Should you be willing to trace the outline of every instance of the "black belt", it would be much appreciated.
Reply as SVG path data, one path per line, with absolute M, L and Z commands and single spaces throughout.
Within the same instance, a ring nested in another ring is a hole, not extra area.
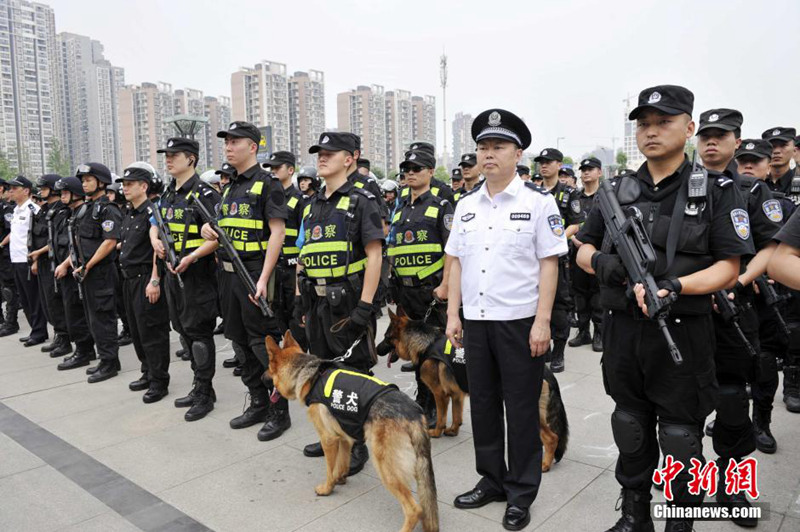
M 128 280 L 140 277 L 144 275 L 150 275 L 152 272 L 152 264 L 147 264 L 145 265 L 133 266 L 126 268 L 120 268 L 120 272 L 124 280 Z
M 398 283 L 405 287 L 429 287 L 434 288 L 438 285 L 433 278 L 434 276 L 429 277 L 424 279 L 420 279 L 415 276 L 409 276 L 403 277 L 397 276 L 396 278 Z
M 259 259 L 254 260 L 243 260 L 242 262 L 248 271 L 259 271 L 263 269 L 263 261 Z M 229 261 L 225 260 L 220 260 L 221 268 L 222 266 L 223 271 L 230 273 L 235 273 L 235 269 L 233 263 Z

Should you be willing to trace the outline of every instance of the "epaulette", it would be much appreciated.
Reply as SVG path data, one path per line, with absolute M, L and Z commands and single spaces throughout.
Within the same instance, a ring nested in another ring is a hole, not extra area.
M 205 196 L 209 196 L 213 194 L 214 191 L 209 187 L 203 191 L 203 195 Z
M 442 199 L 440 202 L 440 206 L 445 206 L 451 203 L 446 199 Z
M 530 181 L 524 181 L 524 185 L 528 188 L 536 191 L 544 195 L 550 195 L 550 192 L 545 189 L 542 187 Z
M 472 190 L 464 192 L 461 196 L 460 195 L 459 201 L 461 201 L 465 198 L 471 195 L 480 189 L 480 188 L 477 184 Z
M 731 179 L 726 177 L 717 177 L 714 182 L 715 182 L 716 186 L 720 187 L 721 188 L 726 188 L 733 184 L 735 182 Z
M 353 191 L 359 193 L 363 195 L 369 199 L 372 200 L 376 198 L 376 196 L 368 191 L 361 188 L 353 187 Z

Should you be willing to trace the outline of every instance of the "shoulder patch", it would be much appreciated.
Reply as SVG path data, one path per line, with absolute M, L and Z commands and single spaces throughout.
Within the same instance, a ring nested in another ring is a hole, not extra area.
M 743 240 L 747 240 L 750 235 L 750 226 L 748 213 L 744 209 L 736 208 L 729 213 L 737 236 Z
M 548 195 L 551 193 L 539 185 L 538 185 L 529 181 L 525 181 L 524 184 L 526 187 L 537 192 L 538 192 L 543 195 Z
M 779 201 L 774 199 L 770 199 L 763 202 L 762 207 L 764 213 L 769 220 L 776 223 L 780 223 L 783 219 L 783 211 Z
M 722 188 L 726 188 L 733 184 L 734 183 L 732 179 L 724 177 L 719 177 L 715 179 L 715 183 L 718 187 Z
M 353 187 L 353 191 L 354 191 L 363 195 L 366 197 L 371 200 L 376 198 L 376 196 L 370 192 L 362 188 Z

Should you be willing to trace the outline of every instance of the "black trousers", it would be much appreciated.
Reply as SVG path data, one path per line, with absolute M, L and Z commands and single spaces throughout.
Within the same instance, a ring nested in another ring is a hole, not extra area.
M 6 248 L 0 251 L 0 288 L 2 291 L 2 300 L 6 305 L 7 311 L 15 318 L 20 306 L 14 272 L 9 256 L 9 250 Z
M 570 328 L 569 321 L 569 314 L 573 307 L 573 302 L 570 292 L 570 285 L 569 278 L 570 274 L 568 261 L 565 257 L 561 257 L 558 263 L 558 281 L 554 304 L 551 316 L 551 335 L 553 342 L 566 342 L 569 337 Z
M 762 304 L 760 298 L 756 298 L 756 310 L 759 320 L 759 341 L 760 345 L 759 360 L 759 369 L 757 377 L 751 386 L 754 411 L 758 410 L 763 421 L 770 422 L 774 399 L 779 383 L 777 364 L 777 358 L 786 359 L 790 341 L 780 329 L 779 322 L 774 309 Z
M 39 297 L 38 278 L 32 274 L 28 280 L 29 267 L 27 263 L 13 263 L 14 274 L 19 300 L 27 320 L 31 328 L 30 337 L 36 339 L 43 339 L 48 338 L 48 334 L 46 316 Z
M 398 286 L 394 292 L 395 301 L 399 307 L 402 307 L 405 312 L 411 319 L 418 320 L 424 319 L 430 308 L 431 304 L 434 300 L 432 291 L 439 284 L 429 284 L 415 287 L 401 286 L 402 281 L 397 279 Z M 442 329 L 446 328 L 446 303 L 442 303 L 434 305 L 429 314 L 426 323 Z
M 574 262 L 570 265 L 575 306 L 578 319 L 578 329 L 584 329 L 588 328 L 590 321 L 594 324 L 596 330 L 602 326 L 603 314 L 603 310 L 600 304 L 600 298 L 599 287 L 596 276 L 588 274 L 579 267 Z
M 265 343 L 266 336 L 270 336 L 279 344 L 283 336 L 278 319 L 274 317 L 270 318 L 263 315 L 259 307 L 250 301 L 248 290 L 235 273 L 223 271 L 221 289 L 225 297 L 223 307 L 226 338 L 239 345 L 244 355 L 244 362 L 242 366 L 242 381 L 253 397 L 264 398 L 271 392 L 272 386 L 262 378 L 269 364 Z M 254 268 L 249 274 L 256 283 L 261 273 L 261 268 Z M 288 407 L 287 400 L 280 398 L 281 407 Z
M 503 492 L 507 495 L 508 503 L 525 507 L 530 506 L 536 498 L 541 481 L 542 445 L 539 432 L 539 399 L 542 385 L 544 357 L 531 357 L 529 335 L 534 317 L 509 321 L 485 321 L 467 320 L 464 327 L 465 349 L 469 356 L 467 360 L 467 371 L 470 388 L 470 400 L 477 473 L 482 477 L 477 487 L 494 492 Z M 508 435 L 508 466 L 505 460 L 505 431 Z
M 705 419 L 714 408 L 718 390 L 714 362 L 715 337 L 711 316 L 670 316 L 667 321 L 670 332 L 685 361 L 679 366 L 674 364 L 657 322 L 620 311 L 613 311 L 606 314 L 604 321 L 604 343 L 606 347 L 602 357 L 604 383 L 606 391 L 615 402 L 617 409 L 631 414 L 642 421 L 641 441 L 636 444 L 637 449 L 628 452 L 621 449 L 616 468 L 616 478 L 624 488 L 649 491 L 652 485 L 652 475 L 659 458 L 659 443 L 656 434 L 656 424 L 690 426 L 696 434 L 701 434 Z M 679 477 L 672 485 L 689 480 Z M 684 472 L 688 472 L 690 464 L 685 464 Z
M 276 266 L 275 275 L 275 299 L 273 306 L 279 329 L 282 333 L 289 329 L 291 325 L 294 306 L 294 300 L 296 285 L 296 266 L 285 264 L 282 258 Z
M 117 281 L 115 285 L 115 299 L 117 316 L 122 323 L 123 331 L 129 331 L 129 327 L 128 318 L 126 310 L 123 289 L 123 279 L 118 261 L 115 262 L 117 273 Z
M 115 287 L 117 280 L 117 271 L 114 262 L 104 262 L 94 267 L 85 277 L 82 284 L 83 292 L 83 306 L 99 359 L 107 361 L 117 363 L 119 359 L 118 354 L 118 342 Z
M 88 356 L 94 354 L 94 340 L 91 333 L 79 290 L 79 285 L 72 275 L 71 270 L 66 276 L 56 281 L 59 283 L 59 291 L 62 297 L 64 314 L 70 339 L 76 344 L 75 353 Z
M 203 257 L 181 274 L 184 286 L 182 290 L 175 276 L 167 272 L 163 278 L 170 319 L 173 329 L 187 340 L 192 356 L 191 366 L 194 373 L 195 381 L 200 384 L 210 385 L 214 376 L 216 362 L 213 332 L 216 324 L 218 302 L 217 267 L 212 257 Z
M 163 289 L 161 295 L 155 304 L 151 304 L 145 295 L 145 291 L 150 279 L 150 275 L 141 275 L 137 277 L 122 280 L 122 289 L 125 311 L 127 315 L 127 321 L 135 352 L 141 364 L 141 372 L 149 382 L 152 389 L 167 389 L 170 378 L 168 371 L 170 359 L 169 316 L 169 311 Z
M 46 257 L 38 260 L 38 273 L 37 277 L 38 281 L 40 300 L 48 322 L 52 325 L 55 335 L 68 336 L 67 325 L 62 295 L 59 290 L 57 294 L 55 290 L 56 284 L 53 271 L 50 268 L 50 261 Z

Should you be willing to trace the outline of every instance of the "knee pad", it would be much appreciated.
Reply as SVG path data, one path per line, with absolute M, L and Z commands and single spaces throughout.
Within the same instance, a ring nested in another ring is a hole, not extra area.
M 637 453 L 643 449 L 648 434 L 646 433 L 648 422 L 648 418 L 641 415 L 628 412 L 617 409 L 612 414 L 611 419 L 612 431 L 615 442 L 621 454 L 633 454 Z
M 691 457 L 695 458 L 705 463 L 702 452 L 701 429 L 690 425 L 683 425 L 659 423 L 659 440 L 662 451 L 664 455 L 671 455 L 675 460 L 683 463 L 686 469 L 689 467 Z
M 209 364 L 210 358 L 210 353 L 208 345 L 204 343 L 199 341 L 192 342 L 192 346 L 191 352 L 194 358 L 195 362 L 198 367 L 203 367 Z
M 719 388 L 716 409 L 718 422 L 726 425 L 735 427 L 745 424 L 749 421 L 748 417 L 749 413 L 749 402 L 744 385 L 726 384 L 722 384 Z

